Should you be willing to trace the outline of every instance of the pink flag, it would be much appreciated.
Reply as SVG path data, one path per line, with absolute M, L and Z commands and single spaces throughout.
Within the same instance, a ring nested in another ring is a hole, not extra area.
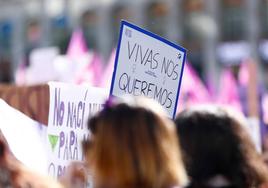
M 242 111 L 242 105 L 241 107 L 239 92 L 237 82 L 230 69 L 224 69 L 221 75 L 220 82 L 220 89 L 217 102 L 220 104 L 229 105 L 230 105 L 234 108 L 240 111 Z
M 98 86 L 99 83 L 102 77 L 103 71 L 103 63 L 102 58 L 98 53 L 94 52 L 94 54 L 93 59 L 91 65 L 92 63 L 92 68 L 94 71 L 94 86 Z
M 238 77 L 239 79 L 239 83 L 244 86 L 247 86 L 249 81 L 249 74 L 248 65 L 247 61 L 245 62 L 243 62 L 240 66 Z
M 111 54 L 108 62 L 106 65 L 106 67 L 99 84 L 100 87 L 107 88 L 109 89 L 111 84 L 113 72 L 114 70 L 114 66 L 115 60 L 116 50 L 114 49 Z
M 93 86 L 97 86 L 101 77 L 102 71 L 102 60 L 100 56 L 95 52 L 89 52 L 86 43 L 83 33 L 81 29 L 76 29 L 73 33 L 68 47 L 67 54 L 70 58 L 76 62 L 76 74 L 74 78 L 74 82 L 79 84 L 85 82 Z
M 72 58 L 80 58 L 78 57 L 82 56 L 88 52 L 88 50 L 83 33 L 81 29 L 76 29 L 72 34 L 72 36 L 70 40 L 67 52 L 67 55 Z
M 97 86 L 100 81 L 100 79 L 102 75 L 102 60 L 100 56 L 95 52 L 93 52 L 92 57 L 88 63 L 79 71 L 75 79 L 75 83 L 79 84 L 85 82 L 93 86 Z
M 185 64 L 182 82 L 179 100 L 178 105 L 178 112 L 185 108 L 186 108 L 193 104 L 197 104 L 206 103 L 210 102 L 211 98 L 207 89 L 198 75 L 195 71 L 191 66 L 189 62 L 186 62 Z

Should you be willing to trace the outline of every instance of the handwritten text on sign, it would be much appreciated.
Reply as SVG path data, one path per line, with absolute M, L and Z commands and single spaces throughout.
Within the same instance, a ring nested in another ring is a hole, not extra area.
M 50 90 L 50 101 L 48 129 L 48 142 L 49 160 L 48 173 L 54 177 L 58 177 L 63 174 L 67 165 L 72 161 L 83 161 L 83 154 L 81 144 L 82 141 L 88 138 L 89 133 L 86 125 L 89 115 L 99 111 L 103 106 L 105 100 L 107 99 L 108 95 L 103 89 L 86 86 L 68 85 L 70 84 L 56 83 L 53 82 L 49 84 Z
M 116 64 L 111 89 L 111 95 L 118 96 L 129 94 L 136 96 L 140 96 L 140 95 L 155 99 L 167 110 L 169 117 L 174 117 L 176 111 L 179 89 L 184 61 L 186 54 L 186 50 L 164 39 L 127 22 L 123 21 L 121 26 L 120 39 L 117 51 L 116 60 Z

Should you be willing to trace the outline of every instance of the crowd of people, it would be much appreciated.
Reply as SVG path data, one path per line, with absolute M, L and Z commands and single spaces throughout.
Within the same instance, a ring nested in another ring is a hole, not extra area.
M 103 109 L 88 120 L 88 126 L 91 136 L 82 143 L 85 157 L 84 163 L 76 162 L 66 169 L 65 174 L 57 181 L 38 174 L 28 169 L 15 158 L 3 136 L 1 136 L 0 149 L 0 187 L 31 188 L 51 188 L 62 187 L 71 188 L 86 187 L 90 184 L 94 188 L 218 188 L 263 188 L 268 187 L 268 169 L 261 155 L 257 150 L 245 128 L 246 124 L 245 117 L 239 112 L 229 108 L 215 105 L 194 105 L 180 112 L 174 120 L 169 119 L 160 105 L 154 101 L 141 97 L 123 97 L 122 99 L 110 98 L 105 104 Z

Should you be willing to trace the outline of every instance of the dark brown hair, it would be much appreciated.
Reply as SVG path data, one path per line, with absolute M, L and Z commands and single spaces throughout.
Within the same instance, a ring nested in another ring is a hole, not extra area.
M 206 183 L 211 178 L 217 175 L 222 175 L 229 181 L 232 187 L 241 188 L 249 188 L 268 183 L 268 172 L 266 167 L 249 136 L 248 132 L 244 128 L 246 122 L 240 114 L 222 107 L 210 106 L 204 106 L 202 107 L 185 110 L 177 116 L 176 121 L 177 129 L 184 153 L 184 158 L 186 165 L 187 172 L 192 179 L 192 185 L 196 185 L 200 187 Z

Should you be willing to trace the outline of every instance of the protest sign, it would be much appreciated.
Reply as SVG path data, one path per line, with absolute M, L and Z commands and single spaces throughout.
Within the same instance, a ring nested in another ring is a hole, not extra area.
M 185 61 L 186 53 L 185 49 L 162 38 L 148 31 L 142 29 L 125 21 L 122 21 L 119 40 L 116 54 L 115 65 L 111 87 L 110 92 L 111 95 L 119 97 L 126 94 L 137 96 L 146 96 L 154 99 L 160 103 L 166 110 L 170 118 L 174 118 L 176 111 L 178 98 L 182 76 L 183 69 Z
M 83 154 L 81 144 L 82 140 L 87 139 L 90 135 L 86 125 L 89 115 L 90 115 L 100 110 L 108 96 L 108 94 L 104 89 L 92 87 L 84 85 L 75 85 L 52 82 L 50 84 L 49 82 L 50 98 L 49 115 L 47 141 L 49 159 L 48 170 L 49 175 L 56 177 L 61 176 L 71 161 L 83 161 Z
M 30 169 L 34 170 L 39 173 L 43 174 L 47 174 L 47 152 L 45 147 L 46 143 L 45 141 L 46 129 L 47 127 L 42 125 L 39 123 L 31 119 L 22 113 L 8 105 L 4 100 L 0 99 L 0 128 L 1 132 L 0 135 L 4 137 L 7 142 L 9 148 L 12 153 L 17 159 Z

